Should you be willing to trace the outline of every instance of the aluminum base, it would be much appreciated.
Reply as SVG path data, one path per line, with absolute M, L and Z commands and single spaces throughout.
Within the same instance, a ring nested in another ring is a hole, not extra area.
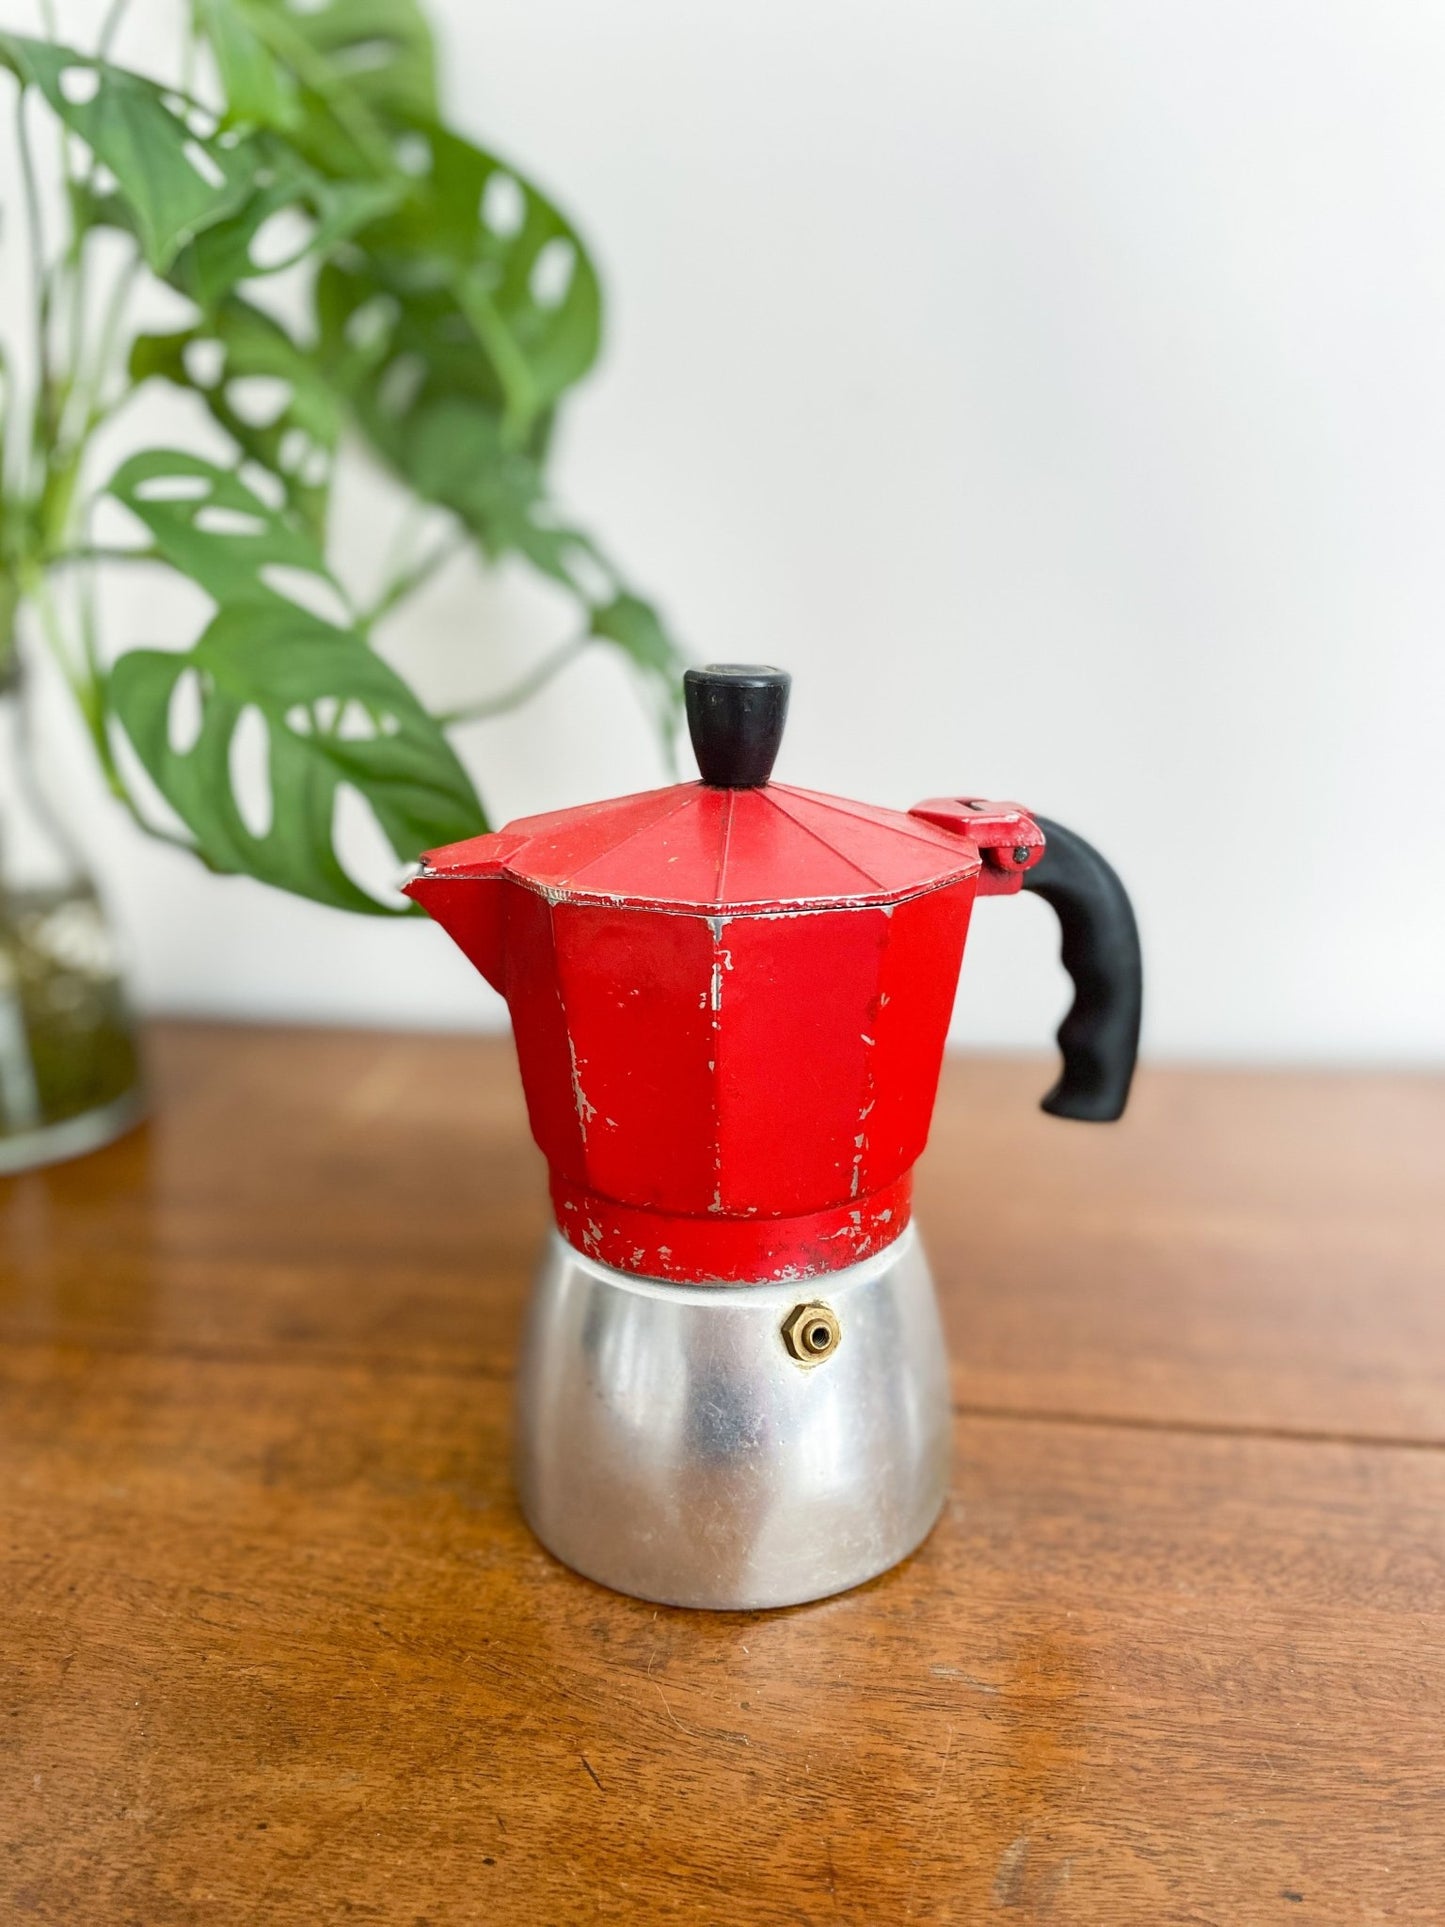
M 950 1421 L 948 1369 L 931 1276 L 912 1227 L 882 1255 L 824 1277 L 783 1285 L 684 1287 L 637 1278 L 586 1259 L 554 1232 L 536 1280 L 518 1386 L 517 1476 L 523 1510 L 538 1538 L 559 1560 L 608 1587 L 658 1603 L 717 1609 L 779 1608 L 841 1592 L 883 1572 L 917 1547 L 937 1519 L 947 1488 Z M 793 1324 L 793 1312 L 818 1305 L 836 1321 L 820 1316 Z

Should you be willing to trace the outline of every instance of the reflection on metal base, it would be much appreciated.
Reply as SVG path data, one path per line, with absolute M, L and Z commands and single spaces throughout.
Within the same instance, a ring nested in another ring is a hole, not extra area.
M 929 1533 L 946 1495 L 950 1425 L 948 1372 L 932 1282 L 916 1232 L 910 1227 L 885 1253 L 847 1269 L 794 1284 L 687 1288 L 635 1277 L 589 1260 L 553 1233 L 536 1281 L 518 1386 L 518 1481 L 524 1513 L 541 1542 L 564 1563 L 611 1588 L 660 1603 L 720 1609 L 773 1608 L 828 1596 L 878 1575 L 908 1554 Z M 827 1308 L 838 1330 L 827 1355 L 801 1363 L 783 1333 L 803 1305 Z

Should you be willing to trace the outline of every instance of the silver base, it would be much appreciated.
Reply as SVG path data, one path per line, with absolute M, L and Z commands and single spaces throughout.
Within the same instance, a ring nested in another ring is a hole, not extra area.
M 879 1575 L 918 1546 L 938 1518 L 948 1481 L 950 1407 L 947 1365 L 931 1276 L 912 1227 L 882 1255 L 825 1277 L 782 1285 L 684 1287 L 633 1277 L 587 1259 L 553 1232 L 536 1281 L 518 1384 L 517 1476 L 523 1510 L 537 1537 L 558 1559 L 605 1586 L 652 1601 L 714 1610 L 780 1607 L 828 1596 Z M 836 1319 L 836 1342 L 822 1319 L 804 1328 L 833 1349 L 814 1362 L 795 1356 L 785 1332 L 797 1307 L 824 1306 Z

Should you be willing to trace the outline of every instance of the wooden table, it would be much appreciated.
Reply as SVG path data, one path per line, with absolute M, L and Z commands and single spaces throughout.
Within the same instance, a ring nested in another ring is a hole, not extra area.
M 1445 1921 L 1445 1079 L 1149 1070 L 1121 1128 L 1065 1127 L 1032 1108 L 1048 1067 L 999 1058 L 951 1064 L 919 1193 L 953 1344 L 957 1463 L 952 1505 L 919 1555 L 855 1595 L 770 1616 L 659 1611 L 581 1581 L 541 1553 L 517 1515 L 507 1469 L 509 1374 L 545 1201 L 506 1042 L 169 1026 L 154 1035 L 155 1124 L 105 1154 L 0 1186 L 0 1920 L 76 1923 L 511 1922 L 1302 1921 Z

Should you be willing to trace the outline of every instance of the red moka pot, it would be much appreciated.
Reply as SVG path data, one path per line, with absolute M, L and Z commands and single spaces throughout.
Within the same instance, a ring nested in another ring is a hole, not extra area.
M 946 1477 L 947 1389 L 932 1289 L 911 1222 L 912 1171 L 926 1140 L 965 938 L 976 897 L 1035 889 L 1057 908 L 1077 998 L 1061 1032 L 1065 1072 L 1044 1106 L 1060 1115 L 1101 1120 L 1121 1114 L 1132 1073 L 1141 1001 L 1137 936 L 1123 887 L 1088 844 L 1010 804 L 942 797 L 903 813 L 770 782 L 790 687 L 782 671 L 727 665 L 687 673 L 685 694 L 703 780 L 537 817 L 429 855 L 408 888 L 508 1001 L 533 1133 L 548 1162 L 558 1238 L 542 1267 L 523 1365 L 519 1465 L 524 1505 L 541 1538 L 570 1564 L 624 1590 L 693 1605 L 779 1604 L 857 1583 L 911 1549 L 936 1516 Z M 697 1455 L 697 1396 L 720 1406 L 729 1448 Z M 709 1522 L 696 1517 L 700 1480 L 713 1492 Z

